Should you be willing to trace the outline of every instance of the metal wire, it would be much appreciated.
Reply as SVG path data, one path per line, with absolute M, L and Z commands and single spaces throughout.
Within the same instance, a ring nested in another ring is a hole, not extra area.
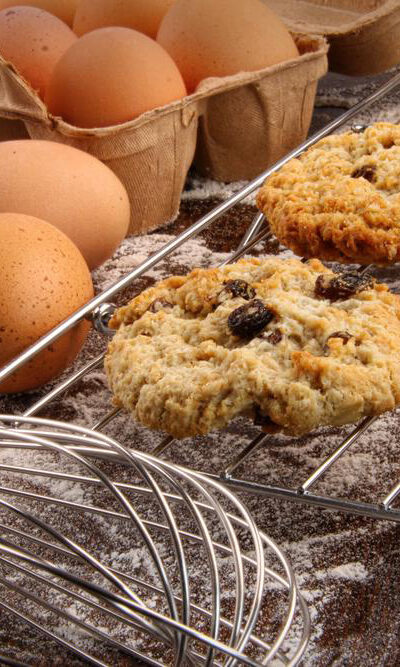
M 301 144 L 262 173 L 238 192 L 220 204 L 182 233 L 105 291 L 98 295 L 53 329 L 13 360 L 0 369 L 0 382 L 49 345 L 84 318 L 93 319 L 95 309 L 113 298 L 115 294 L 151 269 L 161 260 L 171 254 L 188 240 L 194 237 L 238 203 L 260 187 L 268 176 L 277 171 L 290 160 L 298 156 L 308 148 L 343 125 L 359 113 L 400 85 L 400 72 L 372 93 L 315 133 Z M 253 223 L 257 230 L 259 223 Z
M 6 377 L 84 317 L 100 322 L 99 328 L 103 333 L 107 333 L 103 315 L 109 316 L 111 305 L 106 302 L 120 290 L 129 284 L 215 221 L 223 214 L 259 187 L 268 176 L 309 147 L 341 126 L 359 113 L 400 85 L 400 74 L 397 74 L 371 94 L 320 130 L 233 196 L 215 208 L 110 288 L 98 296 L 17 358 L 0 370 L 0 381 Z M 252 483 L 245 479 L 236 478 L 232 475 L 269 437 L 264 434 L 256 436 L 253 441 L 246 445 L 218 477 L 233 488 L 282 499 L 379 518 L 400 522 L 400 512 L 393 509 L 393 503 L 400 493 L 400 483 L 393 486 L 377 504 L 348 501 L 344 499 L 321 496 L 310 492 L 316 482 L 343 457 L 349 449 L 378 418 L 371 417 L 358 424 L 354 430 L 297 489 L 288 489 L 266 484 Z M 30 416 L 37 414 L 46 406 L 81 379 L 92 369 L 101 365 L 104 355 L 100 355 L 29 408 L 24 414 Z M 258 212 L 236 251 L 224 264 L 237 259 L 270 235 L 268 229 L 262 230 L 266 219 Z M 119 461 L 123 459 L 117 451 L 108 449 L 105 444 L 102 449 L 95 446 L 96 456 L 109 461 Z M 90 442 L 87 438 L 85 442 L 65 445 L 69 450 L 87 455 L 94 451 Z M 100 431 L 119 414 L 120 410 L 113 410 L 92 426 L 92 431 Z M 153 453 L 159 456 L 175 442 L 170 436 L 155 447 Z M 365 125 L 354 125 L 352 131 L 363 132 Z M 30 442 L 26 447 L 35 448 L 35 443 Z M 362 273 L 369 267 L 360 267 Z
M 259 531 L 248 511 L 230 490 L 219 482 L 200 474 L 127 449 L 111 438 L 82 427 L 46 419 L 0 415 L 0 449 L 5 453 L 11 444 L 20 450 L 24 464 L 2 463 L 0 469 L 8 480 L 0 488 L 0 508 L 4 518 L 0 528 L 0 583 L 14 594 L 0 600 L 0 606 L 94 665 L 109 664 L 106 658 L 62 633 L 57 632 L 58 623 L 50 624 L 44 612 L 50 612 L 71 627 L 76 627 L 105 645 L 154 665 L 167 664 L 152 656 L 152 641 L 161 642 L 171 651 L 170 661 L 177 665 L 262 665 L 274 659 L 283 665 L 296 665 L 305 651 L 310 632 L 310 621 L 306 606 L 298 591 L 292 569 L 285 555 L 269 537 Z M 124 540 L 116 540 L 112 548 L 122 556 L 126 553 L 128 535 L 132 547 L 146 549 L 145 562 L 152 563 L 148 577 L 138 577 L 132 569 L 112 566 L 104 556 L 101 542 L 95 547 L 77 527 L 92 517 L 124 522 Z M 113 479 L 114 467 L 106 469 L 94 462 L 98 452 L 111 451 L 123 462 L 124 481 Z M 202 566 L 202 605 L 194 604 L 191 578 Z M 223 611 L 224 590 L 235 591 L 236 606 L 230 618 Z M 263 639 L 255 635 L 255 627 L 266 604 L 270 613 L 273 604 L 270 629 L 263 614 Z M 76 616 L 62 602 L 77 602 L 87 611 Z M 160 554 L 175 553 L 173 569 L 167 568 Z M 150 649 L 145 652 L 135 642 L 145 632 Z M 303 626 L 295 635 L 297 646 L 293 651 L 293 620 Z M 79 499 L 83 490 L 93 501 L 84 503 L 73 496 L 74 488 Z M 101 623 L 90 622 L 90 609 L 101 615 Z M 90 456 L 76 449 L 89 442 Z M 148 592 L 157 597 L 157 608 L 148 597 Z M 278 615 L 281 629 L 275 630 Z M 59 484 L 68 480 L 68 487 Z M 231 576 L 224 575 L 228 567 Z

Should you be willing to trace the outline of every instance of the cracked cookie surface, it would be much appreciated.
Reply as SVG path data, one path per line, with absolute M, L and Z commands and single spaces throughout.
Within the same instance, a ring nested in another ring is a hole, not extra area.
M 165 431 L 178 438 L 206 433 L 215 428 L 223 428 L 236 415 L 248 415 L 267 428 L 277 428 L 293 435 L 306 433 L 320 425 L 339 425 L 393 409 L 400 401 L 400 299 L 370 278 L 353 272 L 335 274 L 318 260 L 303 263 L 296 259 L 273 258 L 249 259 L 217 269 L 196 269 L 186 276 L 174 276 L 143 292 L 114 314 L 110 325 L 117 330 L 106 354 L 105 368 L 116 405 L 126 408 L 138 421 L 151 428 Z
M 400 260 L 400 126 L 389 123 L 376 123 L 361 133 L 348 133 L 330 136 L 322 140 L 299 157 L 288 162 L 280 171 L 268 178 L 258 193 L 257 204 L 268 220 L 272 230 L 279 241 L 301 256 L 312 257 L 347 263 L 355 262 L 363 264 L 391 264 Z

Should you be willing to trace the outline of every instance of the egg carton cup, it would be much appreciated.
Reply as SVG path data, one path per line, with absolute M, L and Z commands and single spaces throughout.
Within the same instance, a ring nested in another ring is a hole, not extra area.
M 318 79 L 327 72 L 327 41 L 322 37 L 296 33 L 295 38 L 300 53 L 299 57 L 258 71 L 221 78 L 210 78 L 203 81 L 195 93 L 165 106 L 145 113 L 130 122 L 106 128 L 84 129 L 75 127 L 51 115 L 43 102 L 11 64 L 0 57 L 0 119 L 23 124 L 30 138 L 55 141 L 73 146 L 92 154 L 112 169 L 126 187 L 131 205 L 131 221 L 128 234 L 141 234 L 175 218 L 179 209 L 180 199 L 188 170 L 194 159 L 199 170 L 218 181 L 250 180 L 305 139 L 310 125 Z
M 361 76 L 380 73 L 400 62 L 400 0 L 262 0 L 266 5 L 278 13 L 291 31 L 304 31 L 325 36 L 329 43 L 329 68 L 336 72 L 348 75 Z

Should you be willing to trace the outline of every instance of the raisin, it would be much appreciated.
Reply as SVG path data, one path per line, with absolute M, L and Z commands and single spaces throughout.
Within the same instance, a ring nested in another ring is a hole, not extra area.
M 172 309 L 174 305 L 164 299 L 155 299 L 149 306 L 147 309 L 149 312 L 156 313 L 162 310 L 166 310 L 168 311 Z
M 267 334 L 266 332 L 262 333 L 261 333 L 259 337 L 271 343 L 272 345 L 276 345 L 283 339 L 283 335 L 280 329 L 277 328 L 276 330 L 272 332 Z
M 365 165 L 361 167 L 354 170 L 351 175 L 352 178 L 363 178 L 372 183 L 375 179 L 376 173 L 376 167 L 371 165 Z
M 367 274 L 362 274 L 355 271 L 348 272 L 339 274 L 333 277 L 323 274 L 319 275 L 316 281 L 315 288 L 315 296 L 321 298 L 325 298 L 331 301 L 344 300 L 356 294 L 373 286 L 373 278 Z
M 228 325 L 232 333 L 243 338 L 250 338 L 256 336 L 275 317 L 275 313 L 268 309 L 260 299 L 254 299 L 248 303 L 232 311 L 228 318 Z
M 276 345 L 282 340 L 283 336 L 282 332 L 278 329 L 275 330 L 275 331 L 270 334 L 267 338 L 267 339 L 272 345 Z
M 237 279 L 239 280 L 231 280 L 224 282 L 224 287 L 218 295 L 218 303 L 222 303 L 226 300 L 232 298 L 240 297 L 248 301 L 254 298 L 256 294 L 254 288 L 249 285 L 246 281 Z
M 325 353 L 329 353 L 329 346 L 327 345 L 328 341 L 332 338 L 341 338 L 343 341 L 343 345 L 346 345 L 348 342 L 353 336 L 349 332 L 345 331 L 338 331 L 333 333 L 327 338 L 323 349 Z

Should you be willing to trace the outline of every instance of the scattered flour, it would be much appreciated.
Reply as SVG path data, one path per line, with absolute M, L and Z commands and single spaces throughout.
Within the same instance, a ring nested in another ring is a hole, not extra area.
M 315 572 L 315 575 L 318 580 L 324 579 L 328 577 L 336 579 L 358 582 L 365 582 L 368 578 L 368 573 L 363 563 L 357 562 L 353 562 L 349 563 L 346 563 L 340 566 L 328 570 Z
M 304 664 L 311 667 L 329 664 L 331 656 L 325 638 L 332 631 L 339 637 L 347 618 L 340 618 L 342 603 L 358 612 L 355 590 L 367 590 L 377 573 L 384 579 L 387 567 L 387 544 L 396 546 L 396 529 L 392 524 L 323 511 L 314 507 L 243 494 L 243 499 L 261 529 L 273 537 L 289 556 L 311 613 L 312 635 Z M 380 418 L 317 485 L 316 491 L 321 494 L 377 502 L 400 477 L 398 412 Z M 323 429 L 297 442 L 283 436 L 273 436 L 247 463 L 237 470 L 238 477 L 295 489 L 350 431 L 345 429 Z M 115 568 L 156 581 L 158 574 L 138 536 L 129 531 L 123 522 L 95 516 L 75 523 L 73 539 L 93 550 Z M 242 445 L 255 435 L 255 428 L 239 418 L 223 433 L 213 433 L 206 437 L 174 444 L 165 455 L 176 463 L 218 474 Z M 0 647 L 10 656 L 33 664 L 38 655 L 53 664 L 83 665 L 48 640 L 41 639 L 23 623 L 0 611 Z M 97 369 L 88 375 L 79 387 L 64 396 L 55 410 L 55 417 L 89 426 L 102 417 L 110 405 L 110 396 L 101 370 Z M 97 292 L 107 289 L 173 239 L 171 235 L 160 233 L 125 240 L 112 258 L 93 273 Z M 160 280 L 177 271 L 218 264 L 226 258 L 227 254 L 211 252 L 201 237 L 189 241 L 166 260 L 162 261 L 146 274 L 146 281 Z M 33 491 L 50 493 L 69 501 L 90 504 L 103 503 L 104 508 L 119 509 L 114 500 L 108 505 L 93 485 L 65 481 L 49 482 L 44 478 L 36 478 Z M 162 441 L 162 434 L 150 433 L 121 414 L 107 428 L 107 433 L 129 447 L 150 451 Z M 225 185 L 191 175 L 182 201 L 216 198 L 224 199 L 241 189 L 243 182 Z M 369 91 L 367 83 L 345 91 L 341 88 L 321 91 L 318 105 L 349 105 Z M 366 122 L 376 119 L 393 121 L 400 118 L 397 94 L 358 116 L 357 121 Z M 206 602 L 204 561 L 191 552 L 191 584 L 200 603 Z M 65 621 L 52 620 L 45 615 L 46 620 L 68 640 L 92 647 L 93 642 Z M 23 458 L 24 465 L 39 468 L 49 466 L 57 470 L 56 456 L 26 451 Z M 0 411 L 13 413 L 25 409 L 31 399 L 17 397 L 13 400 L 0 397 Z M 393 289 L 400 290 L 400 278 L 397 269 L 376 270 L 377 277 L 390 283 Z M 84 353 L 84 361 L 98 353 L 106 343 L 96 334 L 92 334 Z M 1 464 L 20 465 L 23 459 L 19 450 L 5 449 L 1 451 Z M 45 517 L 64 530 L 66 525 L 62 511 L 47 508 L 43 510 Z M 173 579 L 176 560 L 172 546 L 160 546 Z M 295 624 L 287 646 L 294 651 L 301 631 L 300 624 Z M 68 611 L 82 619 L 87 613 L 79 603 L 68 603 Z M 141 500 L 136 504 L 145 519 L 152 519 L 152 510 Z M 3 471 L 2 486 L 15 484 L 15 474 Z M 234 605 L 235 592 L 224 591 L 223 605 Z M 156 594 L 149 593 L 147 601 L 150 607 L 158 608 L 160 603 Z M 271 580 L 265 591 L 273 598 L 279 587 Z M 101 619 L 93 615 L 88 619 L 100 629 L 107 630 Z M 63 461 L 63 471 L 77 473 L 76 465 Z M 232 581 L 232 570 L 224 572 L 225 581 Z M 20 476 L 19 482 L 24 489 L 28 478 Z M 342 652 L 340 664 L 350 664 L 345 656 Z M 367 667 L 372 666 L 365 655 L 361 661 Z M 8 515 L 1 519 L 6 523 L 11 520 Z M 254 194 L 245 202 L 254 203 Z M 74 365 L 80 367 L 82 359 Z

